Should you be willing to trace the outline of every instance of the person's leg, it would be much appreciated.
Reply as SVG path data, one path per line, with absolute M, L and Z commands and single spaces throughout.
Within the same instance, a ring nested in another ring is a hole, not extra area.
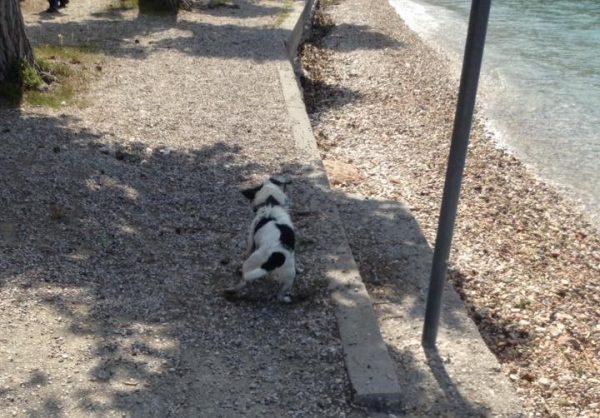
M 58 12 L 59 2 L 59 0 L 49 0 L 49 9 L 46 11 L 51 12 Z

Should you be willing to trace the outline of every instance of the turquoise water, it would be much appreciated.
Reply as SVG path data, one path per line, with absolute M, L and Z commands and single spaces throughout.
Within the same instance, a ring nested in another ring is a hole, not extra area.
M 596 227 L 600 224 L 600 0 L 493 0 L 483 66 L 483 75 L 478 102 L 488 120 L 488 126 L 496 135 L 500 143 L 529 165 L 543 178 L 559 186 L 561 190 L 583 205 Z M 458 70 L 463 50 L 470 5 L 470 0 L 388 0 L 409 26 L 424 38 L 455 59 Z

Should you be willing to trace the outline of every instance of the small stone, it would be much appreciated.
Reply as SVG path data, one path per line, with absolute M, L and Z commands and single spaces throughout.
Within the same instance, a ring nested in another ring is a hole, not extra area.
M 110 146 L 106 145 L 103 146 L 99 148 L 99 150 L 101 153 L 106 154 L 110 154 L 112 150 Z
M 564 326 L 563 324 L 559 323 L 556 324 L 550 327 L 550 334 L 552 337 L 556 337 L 560 336 L 563 332 L 565 327 Z
M 526 381 L 531 382 L 535 381 L 535 377 L 533 374 L 526 372 L 521 375 L 521 379 Z
M 551 385 L 551 381 L 547 378 L 543 377 L 539 379 L 538 380 L 538 384 L 545 387 L 549 387 Z

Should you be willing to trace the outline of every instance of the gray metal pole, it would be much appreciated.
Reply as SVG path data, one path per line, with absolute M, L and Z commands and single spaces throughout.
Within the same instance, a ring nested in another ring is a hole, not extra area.
M 424 348 L 435 348 L 439 322 L 443 289 L 446 277 L 447 265 L 451 247 L 452 237 L 458 205 L 462 178 L 466 157 L 480 71 L 489 15 L 491 0 L 472 0 L 471 10 L 455 118 L 439 223 L 433 259 L 422 340 Z

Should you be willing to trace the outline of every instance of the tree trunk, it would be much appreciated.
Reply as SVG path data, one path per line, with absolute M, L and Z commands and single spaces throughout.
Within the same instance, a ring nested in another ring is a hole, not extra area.
M 25 28 L 20 6 L 20 0 L 0 0 L 0 82 L 4 81 L 7 77 L 10 71 L 20 67 L 17 66 L 23 60 L 34 66 L 34 58 L 31 46 L 25 32 Z
M 139 0 L 139 8 L 141 12 L 151 12 L 164 11 L 177 12 L 179 5 L 180 0 Z

